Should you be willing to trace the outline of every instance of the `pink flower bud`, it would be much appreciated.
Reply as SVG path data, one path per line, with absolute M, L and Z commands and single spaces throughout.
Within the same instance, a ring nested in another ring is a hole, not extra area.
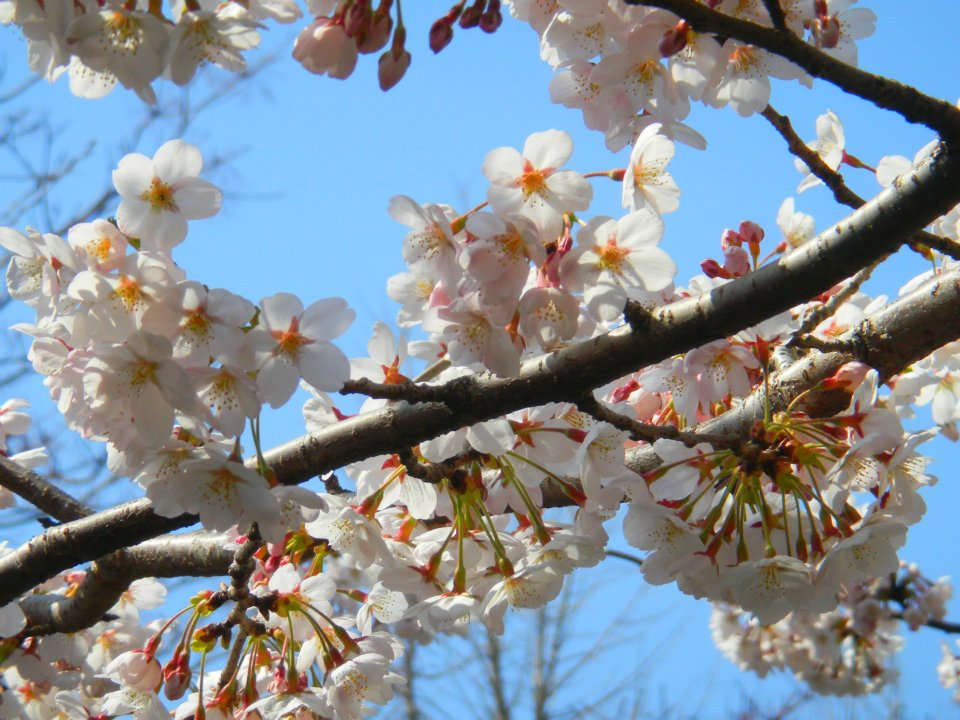
M 742 243 L 742 238 L 737 232 L 731 229 L 725 229 L 721 236 L 721 249 L 724 251 L 731 247 L 739 247 Z
M 383 91 L 387 91 L 398 83 L 403 77 L 410 65 L 411 60 L 411 56 L 409 52 L 405 50 L 396 51 L 392 49 L 384 53 L 379 59 L 378 72 L 378 78 L 380 87 Z
M 378 10 L 373 16 L 369 27 L 364 35 L 358 39 L 357 48 L 360 53 L 369 54 L 381 50 L 387 43 L 390 37 L 393 27 L 393 21 L 388 12 L 382 13 Z
M 687 46 L 689 25 L 684 21 L 680 21 L 675 27 L 668 30 L 662 36 L 658 46 L 660 53 L 663 57 L 670 57 L 682 51 Z
M 724 252 L 724 268 L 734 277 L 739 277 L 747 274 L 750 270 L 750 262 L 748 254 L 742 247 L 736 246 L 730 246 Z
M 154 692 L 158 690 L 163 678 L 163 674 L 160 664 L 152 654 L 142 650 L 135 650 L 122 653 L 109 663 L 105 669 L 105 674 L 122 685 L 131 687 L 146 692 Z
M 164 689 L 164 694 L 169 700 L 174 701 L 180 699 L 189 688 L 192 674 L 186 654 L 177 654 L 163 667 Z
M 434 22 L 429 33 L 429 47 L 434 53 L 438 53 L 448 45 L 452 41 L 453 35 L 452 23 L 448 22 L 446 18 L 441 18 Z
M 827 388 L 841 388 L 851 392 L 855 390 L 863 381 L 870 369 L 868 365 L 857 361 L 853 361 L 845 364 L 838 369 L 832 377 L 823 382 L 823 386 Z
M 293 57 L 310 72 L 317 74 L 328 74 L 332 77 L 343 79 L 349 76 L 355 67 L 357 58 L 356 44 L 347 35 L 342 24 L 327 17 L 319 17 L 301 31 L 295 42 Z
M 352 38 L 363 35 L 367 30 L 371 22 L 372 16 L 371 8 L 368 0 L 359 0 L 349 7 L 344 16 L 344 28 L 347 35 Z
M 738 232 L 743 242 L 750 244 L 759 244 L 765 234 L 763 229 L 758 225 L 751 221 L 744 221 L 740 223 Z
M 709 259 L 701 262 L 701 269 L 709 278 L 732 278 L 731 274 L 714 259 Z

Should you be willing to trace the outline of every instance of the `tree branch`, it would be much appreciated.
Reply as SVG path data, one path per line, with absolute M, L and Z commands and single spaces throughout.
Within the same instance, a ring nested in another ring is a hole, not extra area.
M 761 114 L 774 127 L 787 143 L 789 151 L 807 165 L 808 169 L 830 189 L 838 203 L 856 209 L 865 205 L 865 200 L 847 186 L 841 174 L 828 166 L 816 151 L 810 148 L 795 131 L 789 118 L 778 113 L 772 106 L 768 106 Z M 933 248 L 946 255 L 955 259 L 960 259 L 960 244 L 948 238 L 935 235 L 920 229 L 910 240 L 911 247 L 917 250 L 918 243 Z
M 518 377 L 504 378 L 485 375 L 457 380 L 465 402 L 457 407 L 433 402 L 411 405 L 401 401 L 370 415 L 354 417 L 275 448 L 265 458 L 283 484 L 293 484 L 373 455 L 395 452 L 441 434 L 516 410 L 555 401 L 575 401 L 585 390 L 598 387 L 645 367 L 713 340 L 724 338 L 819 294 L 900 245 L 909 236 L 960 202 L 960 153 L 941 147 L 928 162 L 913 170 L 855 213 L 777 262 L 705 294 L 652 310 L 644 324 L 622 328 L 563 350 L 525 362 Z M 6 603 L 62 570 L 164 532 L 196 522 L 196 517 L 159 518 L 151 511 L 147 500 L 141 500 L 48 530 L 0 560 L 0 604 Z M 917 327 L 904 329 L 903 347 L 890 351 L 890 357 L 922 346 L 921 339 L 940 338 L 957 323 L 954 304 L 949 321 L 916 319 Z M 880 365 L 890 364 L 883 357 L 874 359 Z M 952 334 L 934 347 L 958 336 Z
M 912 87 L 891 79 L 869 73 L 839 61 L 809 44 L 795 34 L 759 25 L 718 12 L 694 0 L 625 0 L 626 4 L 661 8 L 671 12 L 688 21 L 695 31 L 735 39 L 761 48 L 791 61 L 812 76 L 826 80 L 846 92 L 869 101 L 882 108 L 898 113 L 908 121 L 928 126 L 950 143 L 960 139 L 960 111 L 950 103 L 929 96 Z
M 49 594 L 28 595 L 20 604 L 27 618 L 27 628 L 21 633 L 25 636 L 77 631 L 94 625 L 115 604 L 133 581 L 145 577 L 217 576 L 226 574 L 234 557 L 236 546 L 219 535 L 196 533 L 184 535 L 163 536 L 115 553 L 94 563 L 71 595 Z
M 61 490 L 38 474 L 0 455 L 0 485 L 6 488 L 51 517 L 62 522 L 77 520 L 93 513 L 93 509 Z
M 932 279 L 911 293 L 890 304 L 838 339 L 846 350 L 842 352 L 812 352 L 770 379 L 768 399 L 764 398 L 764 388 L 758 388 L 751 396 L 729 411 L 694 428 L 696 433 L 745 435 L 757 420 L 763 418 L 765 400 L 772 412 L 786 409 L 803 394 L 832 376 L 847 362 L 858 360 L 878 370 L 881 380 L 885 380 L 947 343 L 960 338 L 960 314 L 956 310 L 960 303 L 960 268 Z M 839 390 L 809 393 L 802 407 L 809 415 L 828 416 L 844 409 L 849 401 L 849 393 Z M 641 475 L 654 469 L 662 462 L 648 445 L 629 450 L 626 465 Z

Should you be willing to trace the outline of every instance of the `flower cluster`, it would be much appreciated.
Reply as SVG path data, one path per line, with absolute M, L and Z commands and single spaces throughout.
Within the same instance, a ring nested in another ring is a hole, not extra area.
M 488 202 L 461 214 L 447 206 L 394 197 L 388 211 L 409 229 L 402 246 L 409 271 L 390 280 L 404 328 L 423 327 L 427 338 L 412 342 L 377 323 L 365 358 L 348 361 L 332 343 L 354 316 L 339 298 L 306 306 L 285 292 L 253 302 L 185 278 L 170 256 L 192 221 L 219 209 L 220 191 L 198 177 L 202 164 L 197 148 L 173 140 L 152 157 L 128 155 L 113 174 L 121 199 L 116 219 L 74 226 L 66 238 L 4 229 L 0 241 L 13 254 L 6 279 L 11 294 L 36 309 L 36 322 L 18 328 L 34 336 L 30 357 L 71 427 L 109 445 L 111 468 L 139 482 L 161 516 L 197 513 L 218 547 L 232 537 L 253 551 L 253 568 L 240 590 L 201 593 L 180 613 L 190 618 L 164 664 L 159 643 L 174 635 L 171 622 L 131 636 L 96 668 L 85 649 L 71 650 L 77 672 L 25 690 L 41 714 L 57 703 L 95 713 L 160 716 L 158 692 L 179 703 L 177 717 L 246 715 L 360 718 L 371 704 L 387 703 L 400 679 L 390 668 L 403 646 L 386 626 L 399 623 L 423 639 L 477 622 L 501 633 L 507 609 L 540 607 L 558 595 L 568 574 L 602 559 L 610 520 L 626 500 L 623 529 L 627 541 L 644 552 L 643 577 L 732 607 L 717 624 L 720 645 L 757 670 L 786 666 L 828 692 L 866 692 L 882 685 L 885 656 L 897 648 L 886 617 L 863 608 L 897 601 L 911 627 L 942 617 L 947 588 L 910 571 L 894 585 L 877 580 L 898 571 L 897 549 L 926 509 L 919 492 L 933 481 L 917 448 L 935 432 L 906 433 L 900 396 L 880 397 L 877 372 L 852 362 L 822 385 L 849 393 L 847 409 L 825 418 L 808 415 L 801 403 L 762 417 L 747 436 L 731 441 L 694 433 L 686 442 L 666 438 L 723 415 L 759 392 L 799 328 L 824 341 L 841 335 L 883 302 L 852 291 L 827 312 L 832 292 L 755 326 L 619 378 L 579 405 L 555 402 L 457 429 L 393 454 L 371 457 L 344 469 L 356 489 L 340 494 L 277 486 L 262 457 L 253 470 L 240 460 L 239 437 L 250 426 L 259 453 L 259 408 L 286 404 L 300 381 L 313 395 L 303 408 L 308 431 L 322 433 L 346 419 L 329 395 L 351 378 L 384 389 L 414 387 L 408 365 L 414 357 L 433 363 L 419 385 L 430 390 L 476 372 L 515 376 L 525 360 L 544 357 L 622 323 L 629 302 L 651 309 L 710 291 L 803 244 L 813 222 L 784 203 L 778 219 L 785 237 L 764 257 L 764 229 L 749 220 L 721 235 L 724 263 L 680 288 L 673 286 L 674 264 L 660 247 L 664 214 L 677 208 L 679 190 L 665 169 L 674 145 L 653 124 L 638 137 L 627 169 L 585 175 L 563 168 L 573 152 L 569 135 L 555 130 L 529 136 L 522 150 L 499 147 L 484 158 Z M 247 641 L 228 676 L 215 678 L 194 671 L 191 658 L 230 638 L 230 621 L 211 622 L 231 599 L 245 609 Z M 625 217 L 588 217 L 593 176 L 620 182 Z M 0 613 L 11 646 L 22 649 L 25 615 L 15 603 Z M 546 492 L 577 508 L 571 522 L 544 514 Z M 646 447 L 655 453 L 659 467 L 640 475 L 627 468 L 633 454 Z M 390 401 L 371 397 L 359 413 L 378 412 Z M 13 686 L 21 670 L 18 659 L 5 665 Z M 789 650 L 785 641 L 802 633 L 812 640 Z M 831 645 L 819 640 L 827 628 L 842 628 Z M 91 673 L 109 681 L 92 689 Z
M 847 585 L 841 593 L 839 607 L 826 613 L 792 612 L 778 622 L 764 626 L 755 619 L 746 618 L 736 607 L 722 604 L 714 606 L 711 626 L 715 642 L 728 658 L 740 667 L 764 677 L 771 671 L 788 670 L 818 693 L 832 695 L 856 695 L 873 692 L 897 678 L 898 672 L 892 660 L 903 644 L 900 618 L 907 619 L 911 630 L 943 619 L 946 613 L 945 603 L 952 595 L 952 587 L 946 577 L 933 582 L 923 578 L 915 566 L 902 567 L 899 574 Z M 947 687 L 946 656 L 954 656 L 945 648 L 944 661 L 939 668 L 941 679 Z
M 548 3 L 531 0 L 510 0 L 511 14 L 530 24 L 540 37 L 541 57 L 557 72 L 549 86 L 553 102 L 582 111 L 586 127 L 604 132 L 608 148 L 615 151 L 630 143 L 651 123 L 661 123 L 672 137 L 697 147 L 705 147 L 705 139 L 682 122 L 689 113 L 691 100 L 715 107 L 729 106 L 743 117 L 764 110 L 770 98 L 770 78 L 810 82 L 802 70 L 780 56 L 732 38 L 721 38 L 695 32 L 688 23 L 669 12 L 618 2 L 563 0 Z M 868 9 L 851 7 L 856 0 L 823 0 L 819 2 L 792 0 L 781 3 L 788 29 L 840 60 L 855 65 L 857 60 L 856 41 L 874 33 L 875 15 Z M 710 8 L 742 20 L 769 27 L 773 25 L 765 3 L 759 0 L 708 2 Z
M 108 443 L 111 469 L 140 483 L 163 516 L 199 511 L 205 527 L 222 531 L 240 522 L 258 521 L 263 535 L 279 542 L 286 531 L 279 498 L 266 479 L 239 462 L 239 439 L 265 402 L 277 408 L 291 397 L 301 379 L 320 390 L 335 391 L 349 376 L 349 362 L 331 341 L 345 331 L 355 315 L 340 298 L 320 300 L 305 309 L 298 298 L 283 292 L 263 299 L 258 306 L 226 290 L 209 288 L 185 277 L 170 253 L 186 237 L 188 220 L 209 217 L 220 209 L 221 192 L 198 176 L 203 164 L 196 147 L 175 139 L 163 145 L 152 159 L 135 153 L 124 157 L 112 176 L 121 200 L 115 223 L 99 219 L 71 227 L 66 238 L 29 229 L 23 234 L 10 228 L 0 229 L 0 244 L 12 254 L 6 277 L 9 294 L 35 309 L 35 322 L 16 327 L 33 338 L 29 357 L 70 426 L 85 437 Z M 14 426 L 19 414 L 9 413 Z

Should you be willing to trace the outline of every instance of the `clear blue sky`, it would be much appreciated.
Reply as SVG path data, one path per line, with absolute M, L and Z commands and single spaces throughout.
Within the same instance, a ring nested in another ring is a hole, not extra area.
M 192 223 L 190 237 L 174 256 L 192 278 L 241 293 L 254 301 L 279 291 L 295 292 L 307 303 L 330 294 L 346 297 L 359 317 L 342 345 L 349 356 L 363 354 L 373 320 L 393 320 L 396 309 L 385 293 L 385 279 L 403 269 L 399 247 L 405 231 L 385 214 L 389 197 L 402 192 L 421 202 L 446 202 L 464 211 L 485 198 L 486 184 L 479 167 L 488 150 L 505 144 L 520 148 L 529 133 L 551 128 L 566 129 L 575 139 L 571 166 L 586 172 L 625 165 L 625 153 L 612 157 L 599 134 L 584 129 L 579 112 L 550 104 L 547 88 L 551 70 L 539 60 L 535 33 L 508 17 L 496 35 L 458 31 L 453 43 L 437 57 L 426 48 L 426 29 L 448 4 L 420 2 L 404 7 L 414 61 L 408 76 L 387 95 L 377 89 L 375 58 L 362 58 L 355 76 L 345 82 L 311 76 L 286 56 L 262 73 L 241 95 L 201 116 L 185 136 L 206 154 L 234 154 L 228 168 L 212 177 L 225 191 L 224 209 L 215 219 Z M 670 170 L 683 190 L 680 211 L 667 217 L 664 247 L 679 263 L 678 283 L 697 272 L 700 260 L 716 254 L 721 230 L 751 218 L 776 237 L 775 211 L 801 179 L 778 136 L 758 117 L 743 120 L 730 110 L 695 109 L 688 122 L 706 136 L 711 146 L 705 153 L 680 146 Z M 743 693 L 773 698 L 786 696 L 794 685 L 787 681 L 760 682 L 736 670 L 714 650 L 706 624 L 709 608 L 666 587 L 645 591 L 637 612 L 654 617 L 648 650 L 657 654 L 649 675 L 641 679 L 651 696 L 692 709 L 703 700 L 703 717 L 723 717 Z M 929 0 L 908 3 L 877 0 L 863 4 L 879 14 L 877 34 L 860 43 L 861 67 L 903 80 L 944 99 L 957 100 L 960 63 L 949 37 L 960 24 L 960 3 Z M 86 203 L 90 187 L 101 187 L 122 153 L 116 149 L 139 119 L 143 109 L 136 97 L 121 90 L 97 103 L 73 98 L 65 81 L 33 88 L 26 97 L 33 112 L 46 113 L 57 128 L 60 150 L 96 139 L 97 148 L 62 193 L 55 195 L 65 214 Z M 811 92 L 795 84 L 775 83 L 772 104 L 789 115 L 804 138 L 813 138 L 815 117 L 832 108 L 844 122 L 849 150 L 872 165 L 884 154 L 911 155 L 931 138 L 930 133 L 818 83 Z M 928 518 L 912 530 L 902 557 L 918 561 L 929 576 L 949 575 L 956 569 L 960 532 L 951 511 L 957 504 L 955 445 L 939 440 L 929 446 L 942 482 L 927 493 Z M 941 636 L 931 631 L 908 636 L 900 692 L 909 717 L 941 717 L 956 711 L 935 679 Z M 0 31 L 0 95 L 25 76 L 25 47 L 9 29 Z M 264 419 L 267 446 L 303 433 L 298 402 Z M 907 255 L 889 262 L 867 289 L 891 294 L 923 266 Z M 797 208 L 814 215 L 821 230 L 843 215 L 822 187 L 798 197 Z M 619 213 L 619 185 L 596 179 L 594 212 Z M 868 172 L 847 170 L 853 187 L 868 197 L 878 189 Z M 612 567 L 626 594 L 641 583 L 632 566 Z M 290 46 L 289 28 L 274 26 L 265 35 L 265 47 Z M 169 136 L 148 132 L 136 149 L 150 155 Z M 172 85 L 158 85 L 163 96 L 173 92 Z M 879 705 L 854 705 L 865 714 Z M 611 600 L 598 597 L 596 607 L 602 610 Z

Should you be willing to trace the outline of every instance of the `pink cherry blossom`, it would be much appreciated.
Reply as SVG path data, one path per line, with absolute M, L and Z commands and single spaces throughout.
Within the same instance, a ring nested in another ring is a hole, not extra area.
M 573 149 L 572 140 L 567 133 L 555 129 L 533 134 L 527 138 L 522 153 L 511 147 L 501 147 L 488 153 L 481 169 L 491 184 L 488 193 L 488 200 L 494 212 L 505 217 L 518 215 L 531 219 L 545 240 L 552 240 L 560 233 L 563 213 L 586 210 L 592 199 L 592 188 L 582 175 L 573 171 L 562 171 L 558 169 L 569 160 Z
M 670 284 L 676 272 L 676 266 L 667 254 L 656 246 L 662 237 L 664 223 L 651 208 L 645 208 L 617 220 L 603 216 L 593 218 L 577 235 L 577 247 L 563 259 L 560 269 L 561 279 L 565 287 L 575 292 L 583 291 L 587 308 L 599 320 L 609 322 L 620 316 L 628 298 L 643 298 L 643 293 L 662 290 Z

